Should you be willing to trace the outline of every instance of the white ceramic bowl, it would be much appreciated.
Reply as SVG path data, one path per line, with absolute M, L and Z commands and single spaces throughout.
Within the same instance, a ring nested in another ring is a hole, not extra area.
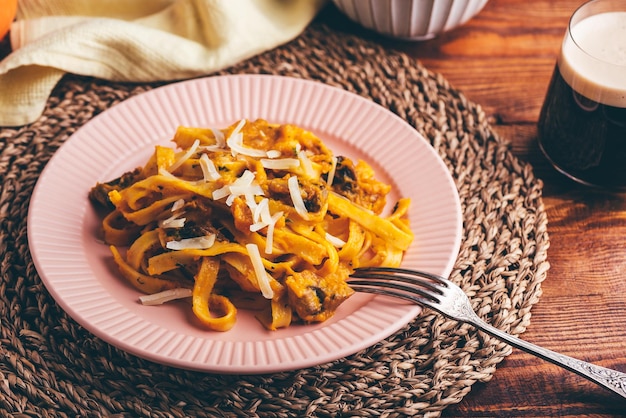
M 389 37 L 411 40 L 420 40 L 429 39 L 463 24 L 482 10 L 488 0 L 333 0 L 334 4 L 348 17 L 362 26 Z

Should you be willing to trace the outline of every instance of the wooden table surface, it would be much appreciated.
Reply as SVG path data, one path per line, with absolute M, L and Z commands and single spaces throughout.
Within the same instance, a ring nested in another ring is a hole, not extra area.
M 522 338 L 555 351 L 626 373 L 626 196 L 591 191 L 565 179 L 551 168 L 538 149 L 536 139 L 538 115 L 569 16 L 583 0 L 490 0 L 481 13 L 462 27 L 432 40 L 421 42 L 390 41 L 362 30 L 339 14 L 331 4 L 320 16 L 332 25 L 342 25 L 342 30 L 352 31 L 418 58 L 428 69 L 440 73 L 472 101 L 482 106 L 496 131 L 511 144 L 513 151 L 519 158 L 532 164 L 536 176 L 544 181 L 544 202 L 549 221 L 548 229 L 551 243 L 548 255 L 551 268 L 543 285 L 543 295 L 532 311 L 531 323 Z M 514 352 L 500 364 L 492 380 L 483 384 L 476 384 L 460 404 L 448 407 L 442 414 L 446 417 L 521 417 L 586 416 L 603 417 L 626 416 L 626 401 L 576 375 L 518 350 Z M 5 39 L 2 46 L 6 54 L 7 44 Z
M 584 0 L 490 0 L 479 14 L 463 26 L 432 40 L 421 42 L 391 41 L 364 31 L 334 13 L 336 9 L 328 8 L 322 17 L 334 25 L 346 25 L 344 30 L 357 33 L 418 58 L 429 70 L 440 73 L 469 99 L 482 106 L 495 130 L 510 143 L 515 156 L 532 164 L 536 176 L 544 181 L 544 204 L 547 212 L 550 243 L 548 258 L 551 265 L 539 303 L 533 307 L 530 326 L 521 338 L 564 354 L 626 373 L 626 195 L 593 192 L 564 178 L 547 163 L 537 146 L 537 119 L 569 17 Z M 482 416 L 487 417 L 626 416 L 626 400 L 550 363 L 515 349 L 501 364 L 490 382 L 475 385 L 463 401 L 444 410 L 444 417 Z

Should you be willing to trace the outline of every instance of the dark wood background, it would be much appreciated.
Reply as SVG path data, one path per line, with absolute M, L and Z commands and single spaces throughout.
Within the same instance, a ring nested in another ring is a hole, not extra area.
M 566 180 L 552 169 L 538 150 L 536 139 L 536 122 L 569 16 L 583 0 L 490 0 L 481 13 L 463 26 L 432 40 L 421 42 L 392 41 L 363 30 L 346 19 L 331 4 L 323 10 L 320 19 L 416 57 L 430 70 L 441 73 L 451 84 L 484 109 L 494 129 L 511 144 L 513 151 L 519 158 L 532 164 L 536 176 L 544 181 L 544 201 L 549 221 L 548 229 L 551 245 L 548 255 L 551 268 L 543 285 L 543 296 L 532 312 L 531 325 L 521 338 L 567 355 L 626 372 L 626 195 L 592 191 Z M 474 385 L 470 394 L 458 405 L 452 405 L 443 412 L 444 417 L 568 417 L 578 416 L 609 417 L 626 416 L 626 400 L 573 374 L 518 350 L 501 362 L 491 382 Z M 0 59 L 10 51 L 7 38 L 0 42 Z
M 626 373 L 626 195 L 593 192 L 566 179 L 552 169 L 538 148 L 536 123 L 569 17 L 583 0 L 490 0 L 479 14 L 463 26 L 434 39 L 422 42 L 392 41 L 363 30 L 345 19 L 332 5 L 325 9 L 321 18 L 348 31 L 357 33 L 417 58 L 431 71 L 438 72 L 472 101 L 482 106 L 495 130 L 510 143 L 516 156 L 532 164 L 536 176 L 544 181 L 544 204 L 548 215 L 550 243 L 548 258 L 551 268 L 543 285 L 543 295 L 532 311 L 531 324 L 521 338 L 561 353 Z M 446 417 L 551 417 L 586 416 L 603 417 L 626 416 L 626 400 L 550 363 L 515 349 L 500 365 L 492 380 L 485 384 L 477 384 L 460 404 L 448 407 L 442 414 Z

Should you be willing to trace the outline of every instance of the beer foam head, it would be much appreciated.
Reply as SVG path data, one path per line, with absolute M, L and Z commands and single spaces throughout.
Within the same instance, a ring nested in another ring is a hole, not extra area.
M 626 108 L 626 11 L 598 13 L 576 22 L 572 21 L 567 35 L 563 43 L 559 60 L 559 68 L 564 79 L 578 93 L 597 102 L 612 106 Z

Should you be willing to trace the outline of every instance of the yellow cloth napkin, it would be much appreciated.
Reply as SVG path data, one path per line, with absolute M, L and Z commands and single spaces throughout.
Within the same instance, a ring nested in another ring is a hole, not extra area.
M 65 72 L 116 81 L 142 82 L 183 79 L 203 75 L 226 67 L 287 42 L 299 36 L 327 0 L 20 0 L 16 20 L 11 28 L 12 53 L 0 62 L 0 126 L 16 126 L 31 123 L 41 115 L 51 91 Z

